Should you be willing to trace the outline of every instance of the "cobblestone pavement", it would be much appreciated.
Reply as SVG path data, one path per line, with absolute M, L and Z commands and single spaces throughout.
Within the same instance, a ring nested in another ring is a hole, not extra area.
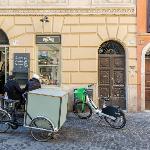
M 146 112 L 144 113 L 130 113 L 126 114 L 127 122 L 126 126 L 120 130 L 112 129 L 104 120 L 98 121 L 99 120 L 95 115 L 91 118 L 87 120 L 80 120 L 78 117 L 71 113 L 68 114 L 66 122 L 55 136 L 55 139 L 51 139 L 50 141 L 46 142 L 38 142 L 33 139 L 30 134 L 29 129 L 22 127 L 15 130 L 10 130 L 4 134 L 0 134 L 0 150 L 150 150 L 150 112 Z

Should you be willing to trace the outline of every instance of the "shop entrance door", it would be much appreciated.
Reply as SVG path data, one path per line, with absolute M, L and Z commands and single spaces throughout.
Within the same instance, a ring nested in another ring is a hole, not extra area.
M 0 94 L 3 94 L 3 89 L 4 83 L 6 83 L 8 72 L 9 68 L 8 61 L 9 63 L 8 59 L 9 58 L 8 56 L 9 44 L 9 40 L 5 32 L 1 29 L 0 30 Z
M 101 101 L 101 97 L 109 97 L 110 101 L 110 104 L 119 106 L 123 109 L 126 109 L 125 92 L 125 54 L 124 49 L 121 44 L 120 44 L 117 42 L 110 40 L 112 41 L 108 41 L 102 44 L 99 49 L 99 90 L 100 104 L 102 103 Z
M 150 110 L 150 55 L 147 53 L 145 57 L 145 108 L 146 110 Z
M 7 80 L 7 78 L 9 70 L 9 58 L 8 60 L 9 56 L 9 51 L 7 50 L 9 50 L 8 46 L 3 46 L 5 45 L 1 46 L 0 47 L 0 94 L 3 94 L 3 87 Z

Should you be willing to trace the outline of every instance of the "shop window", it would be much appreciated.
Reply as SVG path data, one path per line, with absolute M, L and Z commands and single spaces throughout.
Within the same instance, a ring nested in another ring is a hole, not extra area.
M 36 37 L 36 41 L 38 49 L 38 71 L 41 78 L 41 80 L 42 84 L 49 85 L 59 85 L 60 83 L 60 46 L 61 48 L 60 41 L 60 36 L 51 36 L 45 35 L 47 36 L 38 36 Z

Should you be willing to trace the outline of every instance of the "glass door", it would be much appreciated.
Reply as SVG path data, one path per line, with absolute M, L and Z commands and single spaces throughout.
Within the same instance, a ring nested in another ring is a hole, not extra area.
M 2 84 L 5 83 L 6 83 L 8 74 L 9 72 L 9 51 L 7 50 L 9 50 L 8 46 L 2 46 L 4 47 L 0 47 L 0 80 Z

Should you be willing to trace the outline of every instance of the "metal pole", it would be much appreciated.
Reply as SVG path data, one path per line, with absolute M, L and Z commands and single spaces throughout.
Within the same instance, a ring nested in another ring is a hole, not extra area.
M 5 84 L 7 81 L 7 47 L 5 45 Z

